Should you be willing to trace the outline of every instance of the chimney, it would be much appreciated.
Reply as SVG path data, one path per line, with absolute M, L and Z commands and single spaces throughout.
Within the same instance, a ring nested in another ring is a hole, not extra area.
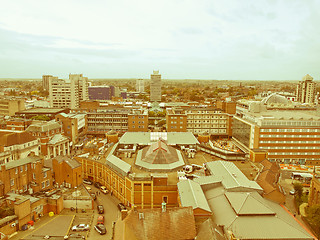
M 122 210 L 121 211 L 121 220 L 124 220 L 126 218 L 128 214 L 128 210 L 126 209 Z

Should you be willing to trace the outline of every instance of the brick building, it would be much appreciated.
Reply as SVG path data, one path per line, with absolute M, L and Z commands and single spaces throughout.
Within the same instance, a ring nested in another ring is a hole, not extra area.
M 73 144 L 77 143 L 79 137 L 85 135 L 87 132 L 87 118 L 86 114 L 73 114 L 69 113 L 69 114 L 62 113 L 57 115 L 56 115 L 55 119 L 56 121 L 61 123 L 63 131 L 63 134 L 69 138 Z
M 41 148 L 41 152 L 46 158 L 50 158 L 55 157 L 59 155 L 70 155 L 70 148 L 69 139 L 63 135 L 62 126 L 56 121 L 53 120 L 48 122 L 38 121 L 33 122 L 27 129 L 32 135 L 40 140 Z
M 30 124 L 31 126 L 32 120 L 28 119 L 16 118 L 12 118 L 14 119 L 9 119 L 7 122 L 7 126 L 5 127 L 9 130 L 15 130 L 22 131 L 26 130 L 26 129 Z
M 27 157 L 31 153 L 38 155 L 40 154 L 40 144 L 38 139 L 31 134 L 25 131 L 2 130 L 0 130 L 0 165 L 12 161 L 10 160 L 15 160 Z
M 53 180 L 50 168 L 45 168 L 43 158 L 36 156 L 31 156 L 6 163 L 1 166 L 0 177 L 0 196 L 3 196 L 9 192 L 18 193 L 30 193 L 37 192 L 48 189 L 52 188 Z
M 76 160 L 72 158 L 70 158 L 66 156 L 56 156 L 52 161 L 52 167 L 55 180 L 57 184 L 65 186 L 71 188 L 78 186 L 82 183 L 82 167 L 80 163 Z

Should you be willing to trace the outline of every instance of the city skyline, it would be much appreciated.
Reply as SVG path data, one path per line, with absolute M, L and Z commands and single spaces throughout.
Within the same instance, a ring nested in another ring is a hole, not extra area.
M 159 70 L 164 79 L 270 80 L 301 80 L 308 72 L 316 81 L 319 77 L 317 53 L 320 48 L 320 44 L 317 40 L 320 32 L 316 25 L 320 20 L 316 9 L 320 8 L 320 3 L 315 1 L 302 2 L 298 1 L 233 1 L 220 2 L 210 1 L 163 1 L 159 2 L 147 1 L 132 2 L 123 0 L 115 2 L 95 1 L 88 3 L 81 1 L 56 1 L 52 3 L 35 0 L 31 1 L 6 2 L 2 5 L 6 10 L 0 17 L 1 50 L 0 61 L 2 68 L 0 78 L 40 78 L 45 74 L 64 77 L 69 73 L 82 73 L 92 79 L 105 78 L 149 78 L 152 70 Z

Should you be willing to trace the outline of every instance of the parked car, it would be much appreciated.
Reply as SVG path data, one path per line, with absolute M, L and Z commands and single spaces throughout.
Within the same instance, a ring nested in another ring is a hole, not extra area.
M 90 186 L 86 186 L 87 191 L 90 193 L 92 189 L 91 188 Z
M 91 185 L 94 183 L 89 179 L 83 179 L 83 183 Z
M 292 195 L 296 194 L 295 193 L 295 190 L 291 190 L 289 193 Z
M 96 200 L 96 198 L 97 198 L 95 193 L 92 193 L 90 194 L 93 199 Z
M 99 214 L 103 214 L 104 213 L 104 209 L 103 205 L 98 205 L 97 208 Z
M 105 186 L 101 186 L 100 189 L 100 191 L 104 193 L 104 194 L 108 194 L 109 192 L 109 191 Z
M 99 188 L 103 185 L 98 182 L 95 182 L 94 185 L 96 188 L 101 189 Z
M 97 224 L 104 224 L 104 216 L 103 215 L 99 215 L 97 219 Z
M 85 231 L 89 230 L 89 225 L 87 224 L 80 224 L 76 225 L 72 227 L 72 231 Z
M 125 210 L 127 209 L 125 205 L 122 203 L 120 203 L 116 206 L 118 206 L 118 208 L 120 211 Z
M 106 232 L 106 227 L 102 224 L 98 224 L 94 226 L 94 229 L 101 235 L 102 235 L 106 234 L 107 230 Z

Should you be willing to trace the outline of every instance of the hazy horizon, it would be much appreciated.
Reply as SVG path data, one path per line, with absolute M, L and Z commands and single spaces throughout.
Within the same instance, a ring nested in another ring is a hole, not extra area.
M 149 79 L 153 70 L 160 70 L 163 79 L 220 80 L 240 81 L 244 80 L 271 81 L 299 81 L 307 74 L 319 79 L 320 30 L 318 26 L 320 19 L 318 12 L 320 1 L 264 0 L 260 1 L 246 0 L 242 1 L 234 0 L 221 1 L 203 0 L 196 1 L 192 0 L 181 1 L 175 0 L 154 1 L 150 0 L 132 1 L 125 0 L 113 1 L 94 0 L 89 2 L 72 0 L 66 1 L 59 0 L 52 2 L 37 0 L 28 1 L 7 1 L 2 4 L 3 12 L 0 16 L 0 61 L 1 67 L 0 78 L 39 78 L 47 74 L 57 76 L 63 79 L 68 78 L 69 73 L 82 73 L 90 79 L 105 79 L 138 78 Z

